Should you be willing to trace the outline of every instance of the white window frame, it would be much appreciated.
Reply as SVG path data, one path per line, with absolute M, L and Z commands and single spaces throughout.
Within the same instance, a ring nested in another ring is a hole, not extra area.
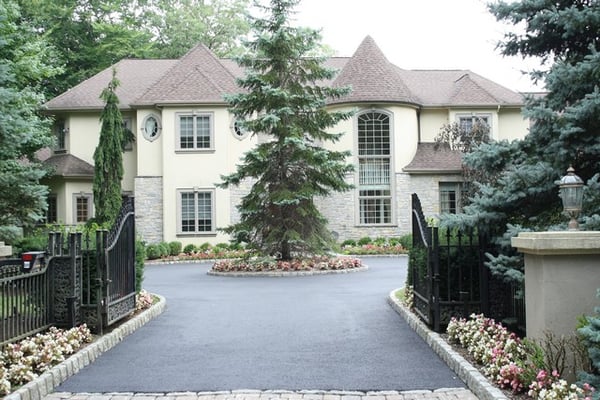
M 375 109 L 364 110 L 357 114 L 354 119 L 355 129 L 355 152 L 357 160 L 356 183 L 356 201 L 355 216 L 358 226 L 373 226 L 382 227 L 395 226 L 396 217 L 395 208 L 395 178 L 393 170 L 394 162 L 394 128 L 393 114 L 385 110 Z M 360 118 L 367 114 L 380 114 L 388 118 L 388 154 L 361 154 L 360 133 Z M 377 183 L 378 177 L 374 170 L 378 168 L 374 168 L 369 174 L 368 168 L 361 169 L 361 165 L 365 166 L 369 165 L 384 164 L 388 163 L 387 177 L 383 178 L 384 182 L 387 178 L 387 183 Z M 381 217 L 377 217 L 380 222 L 367 221 L 369 215 L 365 214 L 373 206 L 383 208 L 377 212 L 381 213 Z M 370 200 L 375 201 L 375 204 L 368 204 Z M 365 183 L 365 180 L 371 180 L 371 184 Z M 385 210 L 386 204 L 389 204 L 389 210 Z M 377 193 L 378 191 L 387 192 L 386 194 L 382 193 Z
M 123 125 L 123 129 L 124 131 L 127 129 L 133 132 L 132 127 L 133 122 L 131 117 L 126 117 L 122 118 Z M 133 141 L 130 141 L 125 143 L 122 150 L 125 152 L 126 151 L 133 151 Z
M 176 190 L 177 202 L 176 213 L 177 211 L 177 236 L 199 236 L 216 235 L 216 215 L 215 188 L 202 188 L 194 187 L 192 188 L 182 188 Z M 211 229 L 206 231 L 200 230 L 198 228 L 198 197 L 200 194 L 204 195 L 208 194 L 210 197 L 210 217 Z M 183 194 L 194 194 L 194 231 L 184 231 L 183 226 Z
M 68 128 L 65 119 L 58 119 L 55 124 L 54 128 L 55 138 L 56 136 L 56 141 L 54 149 L 54 153 L 58 154 L 62 154 L 67 153 L 67 140 L 68 140 L 67 136 L 69 132 L 69 128 Z
M 215 146 L 214 139 L 215 141 L 214 126 L 214 112 L 180 112 L 176 114 L 175 122 L 176 126 L 176 139 L 175 148 L 177 152 L 201 152 L 214 151 Z M 189 148 L 185 148 L 181 146 L 181 118 L 193 117 L 192 125 L 193 123 L 192 129 L 193 147 Z M 198 118 L 209 117 L 209 147 L 198 147 L 197 139 L 198 137 L 197 128 Z
M 85 223 L 94 216 L 94 212 L 93 193 L 78 192 L 80 193 L 73 193 L 73 203 L 72 207 L 73 217 L 73 223 L 78 224 Z M 87 218 L 83 221 L 78 221 L 78 199 L 83 198 L 87 199 L 88 206 L 87 211 Z
M 439 202 L 440 214 L 445 214 L 450 213 L 454 214 L 462 212 L 461 198 L 462 182 L 439 182 Z M 445 193 L 450 193 L 454 191 L 454 212 L 451 212 L 451 207 L 449 206 L 452 200 L 445 198 Z M 448 207 L 446 207 L 446 203 L 448 203 Z
M 471 128 L 476 120 L 485 119 L 487 124 L 489 128 L 489 134 L 492 138 L 492 124 L 493 118 L 492 113 L 456 113 L 456 121 L 461 129 L 462 127 L 462 120 L 471 119 Z

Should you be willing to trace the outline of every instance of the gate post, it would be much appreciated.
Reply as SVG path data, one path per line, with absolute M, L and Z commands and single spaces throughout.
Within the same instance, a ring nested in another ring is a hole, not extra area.
M 107 245 L 107 238 L 108 230 L 96 230 L 96 267 L 97 269 L 96 280 L 98 284 L 96 291 L 97 313 L 97 321 L 95 329 L 101 336 L 103 333 L 103 328 L 105 325 L 105 308 L 106 298 L 105 294 L 106 274 L 106 263 L 105 252 Z
M 440 321 L 441 317 L 440 300 L 440 277 L 439 254 L 439 228 L 435 227 L 430 227 L 432 242 L 430 249 L 430 255 L 431 275 L 432 295 L 431 299 L 433 307 L 433 328 L 435 332 L 440 332 Z

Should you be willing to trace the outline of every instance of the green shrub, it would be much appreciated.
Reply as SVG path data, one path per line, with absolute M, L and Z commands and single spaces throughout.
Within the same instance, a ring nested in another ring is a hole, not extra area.
M 175 256 L 179 255 L 182 251 L 182 243 L 178 241 L 173 241 L 169 243 L 169 255 L 174 256 Z
M 146 246 L 146 255 L 149 260 L 157 259 L 161 257 L 161 254 L 160 249 L 158 244 L 151 244 Z
M 379 237 L 373 240 L 373 244 L 377 245 L 378 246 L 383 246 L 387 244 L 388 242 L 387 238 L 383 237 Z
M 158 245 L 160 256 L 161 257 L 165 257 L 169 256 L 170 252 L 170 248 L 168 243 L 166 242 L 162 242 Z
M 136 253 L 135 257 L 136 275 L 136 282 L 135 280 L 136 292 L 139 293 L 142 288 L 142 283 L 144 279 L 144 263 L 146 256 L 146 248 L 143 241 L 139 240 L 136 240 L 135 247 Z
M 355 240 L 351 239 L 345 239 L 341 244 L 342 247 L 347 247 L 345 246 L 354 247 L 357 245 Z
M 32 251 L 44 251 L 47 249 L 48 241 L 48 233 L 40 230 L 35 232 L 31 234 L 18 239 L 12 244 L 13 250 L 13 254 L 20 256 L 23 252 Z
M 360 238 L 357 243 L 360 247 L 361 246 L 373 243 L 371 238 L 367 236 L 367 237 Z
M 244 248 L 243 244 L 238 242 L 231 242 L 229 245 L 229 249 L 235 251 L 243 250 Z
M 213 247 L 216 249 L 225 250 L 229 250 L 229 244 L 227 243 L 218 243 Z
M 402 246 L 404 248 L 408 250 L 412 249 L 412 234 L 407 234 L 405 235 L 404 235 L 399 238 L 399 242 Z
M 197 247 L 193 244 L 189 244 L 185 246 L 183 250 L 184 253 L 189 255 L 197 251 Z
M 212 247 L 210 243 L 207 242 L 200 244 L 199 249 L 202 251 L 206 251 L 210 249 Z

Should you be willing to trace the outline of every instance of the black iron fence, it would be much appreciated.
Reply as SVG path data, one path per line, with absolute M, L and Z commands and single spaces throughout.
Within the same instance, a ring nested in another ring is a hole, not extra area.
M 0 346 L 47 329 L 51 325 L 68 328 L 85 322 L 93 331 L 101 333 L 103 329 L 135 311 L 135 235 L 133 200 L 125 202 L 116 223 L 111 231 L 101 230 L 85 234 L 78 232 L 65 235 L 59 232 L 50 232 L 44 265 L 24 271 L 22 259 L 0 260 L 0 319 L 2 326 L 0 333 Z
M 486 265 L 486 253 L 492 251 L 484 229 L 441 229 L 427 225 L 418 196 L 412 194 L 412 216 L 413 248 L 410 255 L 410 274 L 414 292 L 414 308 L 416 313 L 437 332 L 443 330 L 452 317 L 465 317 L 473 313 L 482 313 L 508 325 L 514 330 L 524 332 L 525 317 L 523 297 L 518 295 L 523 288 L 519 285 L 507 283 L 492 275 Z

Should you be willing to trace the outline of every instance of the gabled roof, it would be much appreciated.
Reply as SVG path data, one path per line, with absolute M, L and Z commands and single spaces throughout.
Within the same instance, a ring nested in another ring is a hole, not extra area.
M 468 70 L 404 70 L 390 63 L 371 37 L 367 36 L 360 45 L 352 57 L 333 57 L 326 60 L 326 66 L 341 70 L 333 81 L 323 83 L 338 87 L 351 86 L 353 91 L 343 98 L 330 100 L 329 104 L 354 103 L 402 103 L 425 107 L 488 107 L 503 106 L 522 107 L 523 96 Z M 231 59 L 218 59 L 206 46 L 199 44 L 178 60 L 123 60 L 116 64 L 117 76 L 121 83 L 117 90 L 122 110 L 134 107 L 176 104 L 225 104 L 224 95 L 240 92 L 235 79 L 244 75 L 244 70 Z M 99 96 L 111 79 L 112 67 L 107 69 L 46 103 L 44 107 L 50 111 L 85 110 L 101 110 L 104 105 Z
M 120 108 L 126 109 L 153 84 L 165 74 L 177 61 L 164 59 L 145 60 L 135 59 L 124 59 L 81 83 L 44 104 L 44 108 L 51 111 L 74 110 L 95 110 L 104 108 L 104 103 L 100 98 L 103 89 L 107 87 L 112 78 L 112 68 L 116 68 L 116 77 L 121 82 L 117 88 L 116 93 L 120 101 Z
M 411 162 L 403 168 L 404 172 L 419 174 L 453 174 L 462 172 L 462 152 L 455 150 L 451 150 L 448 145 L 439 145 L 432 143 L 420 142 L 417 146 L 417 150 Z
M 418 103 L 418 99 L 411 93 L 400 74 L 396 73 L 396 67 L 390 63 L 371 37 L 367 35 L 354 54 L 345 65 L 332 85 L 336 87 L 350 86 L 353 90 L 349 95 L 330 101 L 330 104 L 344 103 L 377 102 L 387 102 Z
M 54 154 L 42 162 L 54 169 L 52 176 L 57 176 L 75 178 L 89 178 L 93 179 L 94 175 L 94 166 L 71 154 Z
M 200 44 L 192 49 L 167 71 L 158 82 L 150 87 L 146 92 L 134 101 L 134 105 L 209 103 L 225 103 L 223 94 L 239 92 L 234 76 L 205 45 Z

